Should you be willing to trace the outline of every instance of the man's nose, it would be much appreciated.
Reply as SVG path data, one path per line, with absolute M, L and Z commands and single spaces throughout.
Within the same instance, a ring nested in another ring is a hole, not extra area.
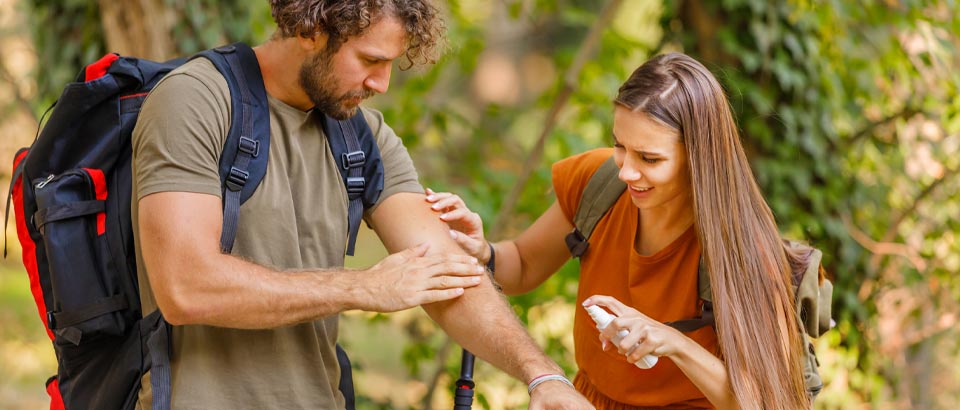
M 391 74 L 392 65 L 384 64 L 382 66 L 378 67 L 365 79 L 364 84 L 365 87 L 378 93 L 384 93 L 388 90 Z

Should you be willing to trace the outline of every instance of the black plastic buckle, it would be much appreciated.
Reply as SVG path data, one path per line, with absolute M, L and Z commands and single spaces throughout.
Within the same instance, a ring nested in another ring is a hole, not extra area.
M 231 167 L 230 172 L 227 178 L 226 183 L 227 187 L 232 191 L 238 191 L 242 190 L 247 181 L 249 177 L 249 172 L 239 169 L 235 167 Z
M 346 189 L 348 193 L 353 194 L 362 194 L 365 189 L 365 177 L 348 177 L 346 181 Z
M 250 155 L 255 158 L 258 156 L 259 152 L 260 145 L 259 141 L 242 136 L 241 135 L 238 146 L 239 151 Z
M 576 228 L 565 237 L 565 242 L 572 256 L 579 259 L 586 251 L 589 247 L 589 243 L 579 229 Z
M 341 158 L 341 164 L 344 169 L 348 169 L 365 165 L 365 153 L 362 151 L 354 151 L 347 153 L 342 153 Z

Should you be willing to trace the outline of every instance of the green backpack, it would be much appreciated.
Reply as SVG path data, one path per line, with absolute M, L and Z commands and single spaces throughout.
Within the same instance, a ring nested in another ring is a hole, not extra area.
M 566 244 L 573 257 L 579 258 L 588 251 L 590 237 L 597 224 L 624 192 L 626 185 L 616 177 L 619 170 L 612 156 L 600 166 L 591 177 L 584 190 L 574 218 L 575 229 L 565 237 Z M 800 328 L 805 335 L 817 338 L 832 327 L 831 313 L 832 283 L 824 277 L 824 272 L 821 266 L 822 252 L 814 248 L 808 266 L 801 278 L 795 278 L 796 315 Z M 664 323 L 686 333 L 715 323 L 712 300 L 712 293 L 709 274 L 701 256 L 698 278 L 699 297 L 704 301 L 700 317 Z M 809 337 L 804 336 L 803 341 L 805 346 L 803 360 L 805 385 L 810 394 L 815 397 L 822 389 L 823 383 L 818 371 L 819 363 L 816 358 L 813 345 Z M 800 246 L 800 243 L 790 241 L 789 246 Z

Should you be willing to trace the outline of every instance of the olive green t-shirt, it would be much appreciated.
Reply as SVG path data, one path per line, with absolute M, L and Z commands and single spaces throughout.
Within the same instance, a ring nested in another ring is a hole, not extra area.
M 316 321 L 273 329 L 247 330 L 197 325 L 173 326 L 171 364 L 173 409 L 342 409 L 345 401 L 338 390 L 339 368 L 335 352 L 338 318 L 337 314 Z M 253 195 L 241 208 L 233 255 L 278 270 L 342 267 L 347 236 L 348 201 L 341 176 L 315 112 L 303 112 L 269 96 L 271 138 L 267 173 Z M 230 97 L 227 83 L 210 62 L 202 58 L 191 61 L 166 76 L 146 98 L 133 134 L 133 192 L 137 200 L 154 193 L 172 191 L 221 195 L 218 164 L 231 119 Z M 397 192 L 423 192 L 408 152 L 377 111 L 362 110 L 381 151 L 385 177 L 380 202 Z M 132 212 L 142 306 L 145 316 L 157 308 L 141 255 L 138 225 L 138 201 L 133 201 Z M 144 377 L 139 405 L 151 408 L 149 374 Z

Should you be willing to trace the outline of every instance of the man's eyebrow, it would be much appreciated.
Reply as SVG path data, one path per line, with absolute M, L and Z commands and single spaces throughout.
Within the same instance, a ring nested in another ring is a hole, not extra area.
M 373 60 L 380 62 L 387 62 L 395 60 L 403 55 L 402 52 L 400 55 L 393 57 L 388 56 L 380 50 L 368 50 L 370 51 L 361 50 L 360 52 L 364 57 L 368 59 Z

